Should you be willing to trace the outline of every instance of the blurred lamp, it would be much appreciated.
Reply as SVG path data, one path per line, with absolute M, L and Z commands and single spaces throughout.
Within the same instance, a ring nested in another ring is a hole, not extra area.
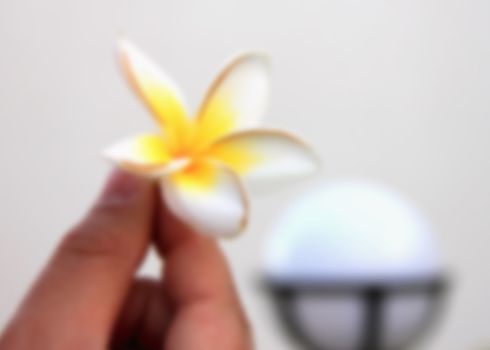
M 321 186 L 308 193 L 289 208 L 275 226 L 266 248 L 265 279 L 277 305 L 279 314 L 291 333 L 310 349 L 327 350 L 378 350 L 405 349 L 426 330 L 437 313 L 445 287 L 443 273 L 430 226 L 414 206 L 395 192 L 383 186 L 360 181 L 342 181 Z

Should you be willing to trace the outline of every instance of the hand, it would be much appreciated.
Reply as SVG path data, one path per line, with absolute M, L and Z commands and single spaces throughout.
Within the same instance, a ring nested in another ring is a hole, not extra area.
M 252 344 L 249 328 L 234 287 L 225 259 L 214 240 L 195 233 L 173 217 L 163 206 L 152 183 L 117 170 L 111 177 L 104 191 L 85 219 L 68 233 L 0 338 L 0 350 L 63 350 L 144 349 L 187 350 L 252 350 Z M 134 274 L 153 241 L 164 261 L 164 276 L 161 280 L 135 279 Z

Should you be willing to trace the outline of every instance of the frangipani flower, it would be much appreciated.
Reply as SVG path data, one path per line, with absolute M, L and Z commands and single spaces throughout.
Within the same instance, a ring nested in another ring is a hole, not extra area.
M 195 118 L 190 119 L 179 90 L 173 82 L 153 61 L 127 40 L 121 40 L 119 44 L 119 54 L 122 66 L 130 84 L 152 113 L 160 129 L 158 133 L 141 134 L 121 142 L 107 149 L 104 154 L 119 166 L 134 173 L 157 179 L 161 188 L 162 198 L 170 210 L 179 218 L 200 232 L 216 236 L 231 236 L 241 231 L 246 225 L 248 214 L 248 200 L 242 182 L 250 184 L 261 182 L 274 183 L 279 177 L 295 177 L 313 172 L 317 165 L 317 160 L 308 147 L 296 138 L 284 132 L 256 128 L 263 116 L 268 98 L 269 84 L 268 61 L 263 57 L 252 53 L 240 56 L 227 65 L 211 86 Z

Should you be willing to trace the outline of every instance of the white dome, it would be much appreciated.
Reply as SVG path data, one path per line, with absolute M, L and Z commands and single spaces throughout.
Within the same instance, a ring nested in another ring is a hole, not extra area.
M 267 277 L 282 281 L 313 280 L 355 282 L 387 280 L 388 281 L 429 278 L 440 272 L 440 263 L 429 224 L 419 212 L 410 203 L 395 192 L 381 185 L 362 181 L 342 181 L 329 183 L 314 189 L 294 203 L 282 216 L 274 228 L 266 248 L 266 257 L 265 272 Z

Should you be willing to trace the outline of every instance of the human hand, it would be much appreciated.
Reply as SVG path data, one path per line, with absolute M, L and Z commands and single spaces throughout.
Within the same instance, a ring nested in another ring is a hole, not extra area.
M 90 350 L 109 349 L 220 350 L 252 350 L 252 343 L 249 328 L 224 257 L 215 240 L 193 232 L 172 216 L 160 203 L 152 182 L 115 170 L 101 196 L 85 218 L 67 234 L 0 338 L 0 350 Z M 161 280 L 138 279 L 134 275 L 152 242 L 164 260 L 163 276 Z

